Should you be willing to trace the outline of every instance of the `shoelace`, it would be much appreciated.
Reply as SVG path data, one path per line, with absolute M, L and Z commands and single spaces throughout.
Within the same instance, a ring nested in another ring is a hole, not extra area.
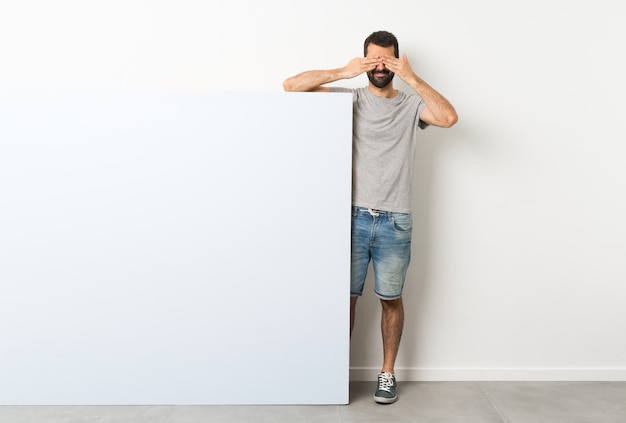
M 379 375 L 379 378 L 378 389 L 383 391 L 390 392 L 391 387 L 393 387 L 393 382 L 392 375 L 389 373 L 384 373 Z

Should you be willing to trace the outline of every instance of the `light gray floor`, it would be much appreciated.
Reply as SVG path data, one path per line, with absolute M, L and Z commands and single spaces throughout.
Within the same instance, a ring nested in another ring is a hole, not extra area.
M 175 423 L 220 422 L 270 422 L 283 423 L 318 422 L 322 423 L 347 422 L 517 422 L 523 423 L 548 422 L 586 423 L 626 422 L 626 382 L 421 382 L 399 383 L 400 398 L 394 405 L 377 405 L 372 400 L 374 383 L 352 382 L 350 392 L 350 405 L 341 406 L 106 406 L 0 406 L 0 423 L 85 423 L 90 422 L 109 423 Z M 287 377 L 285 388 L 289 390 Z

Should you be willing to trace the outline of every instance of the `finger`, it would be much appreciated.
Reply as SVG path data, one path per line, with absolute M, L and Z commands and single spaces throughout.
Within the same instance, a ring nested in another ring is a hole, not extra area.
M 377 67 L 380 62 L 378 59 L 372 59 L 370 60 L 364 61 L 362 64 L 365 69 L 370 70 L 371 70 Z
M 387 57 L 384 62 L 385 66 L 391 69 L 396 69 L 399 67 L 400 63 L 400 61 L 394 57 Z
M 397 58 L 393 57 L 385 56 L 384 59 L 383 63 L 384 63 L 387 65 L 393 66 L 397 66 L 399 64 L 399 60 Z

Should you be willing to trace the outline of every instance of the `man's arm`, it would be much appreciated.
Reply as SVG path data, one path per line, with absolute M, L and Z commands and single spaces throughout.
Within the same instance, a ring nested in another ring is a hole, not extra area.
M 350 79 L 375 68 L 378 61 L 376 59 L 360 58 L 354 58 L 344 67 L 331 70 L 317 70 L 307 71 L 294 76 L 284 81 L 283 86 L 284 90 L 288 92 L 329 92 L 331 88 L 322 85 L 344 79 Z
M 454 125 L 458 120 L 458 116 L 452 104 L 413 72 L 405 54 L 401 60 L 394 57 L 386 57 L 382 60 L 388 69 L 396 74 L 406 83 L 417 92 L 417 93 L 424 101 L 427 107 L 422 112 L 420 116 L 421 120 L 429 124 L 440 127 L 448 128 Z

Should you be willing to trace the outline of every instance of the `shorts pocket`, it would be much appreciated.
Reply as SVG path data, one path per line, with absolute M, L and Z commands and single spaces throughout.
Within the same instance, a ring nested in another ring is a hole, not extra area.
M 391 218 L 392 225 L 395 231 L 403 233 L 411 232 L 412 228 L 412 215 L 410 214 L 394 213 Z

